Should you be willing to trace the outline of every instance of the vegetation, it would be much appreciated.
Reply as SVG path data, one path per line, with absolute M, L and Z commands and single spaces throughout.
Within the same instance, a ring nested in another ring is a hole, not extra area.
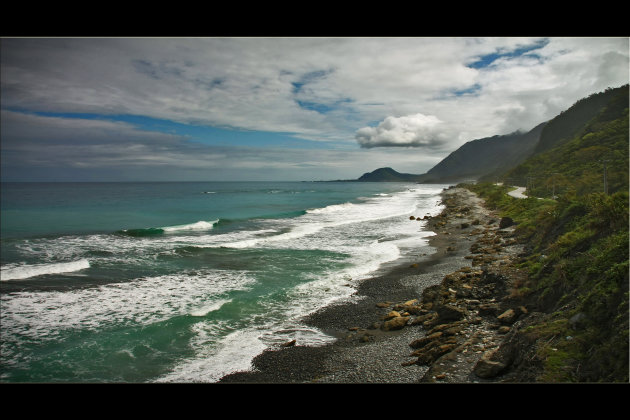
M 544 130 L 552 129 L 557 134 L 555 138 L 544 132 L 546 144 L 541 150 L 508 173 L 505 177 L 520 180 L 543 174 L 534 181 L 527 180 L 529 199 L 515 199 L 506 194 L 511 187 L 486 183 L 464 186 L 477 193 L 486 200 L 487 205 L 512 218 L 517 224 L 515 234 L 526 247 L 520 265 L 528 270 L 528 277 L 511 295 L 524 299 L 528 307 L 547 314 L 545 320 L 531 326 L 522 332 L 536 341 L 536 357 L 544 363 L 538 380 L 548 382 L 628 382 L 629 338 L 628 286 L 629 282 L 628 155 L 628 85 L 586 99 L 575 104 L 580 111 L 574 114 L 569 110 L 560 116 L 563 120 L 549 122 Z M 585 115 L 594 115 L 590 120 L 577 124 Z M 604 184 L 603 160 L 606 161 L 606 184 Z
M 535 154 L 523 163 L 503 175 L 507 183 L 528 187 L 528 195 L 552 198 L 553 195 L 581 195 L 593 192 L 606 192 L 627 191 L 629 142 L 628 137 L 628 85 L 619 88 L 608 90 L 604 93 L 592 96 L 577 103 L 570 109 L 549 122 L 543 130 L 539 144 L 545 141 L 547 145 L 542 152 Z M 595 116 L 585 121 L 578 127 L 576 120 L 583 116 L 588 105 L 589 115 Z M 608 103 L 598 108 L 592 107 L 601 103 L 602 98 L 608 98 Z M 549 130 L 553 133 L 566 136 L 556 139 L 550 138 Z M 556 127 L 560 126 L 565 127 L 564 132 Z

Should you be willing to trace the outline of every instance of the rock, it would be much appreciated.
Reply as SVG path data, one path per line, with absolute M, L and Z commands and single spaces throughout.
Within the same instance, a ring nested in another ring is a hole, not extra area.
M 499 223 L 499 229 L 501 229 L 514 225 L 514 220 L 509 217 L 502 217 Z
M 480 316 L 496 316 L 500 309 L 499 310 L 499 305 L 496 303 L 486 303 L 488 304 L 483 304 L 479 305 L 478 310 L 479 317 Z
M 500 334 L 507 334 L 510 330 L 511 328 L 508 326 L 502 326 L 498 328 L 497 332 Z
M 413 216 L 410 216 L 409 219 L 410 220 L 414 220 L 417 219 Z
M 401 317 L 401 314 L 397 311 L 393 310 L 383 317 L 383 320 L 387 320 L 398 317 Z
M 457 321 L 462 319 L 466 316 L 466 311 L 451 305 L 446 304 L 444 305 L 439 305 L 436 309 L 438 316 L 438 321 L 441 323 L 452 321 Z
M 391 319 L 383 323 L 381 327 L 382 330 L 386 331 L 402 329 L 407 323 L 409 321 L 410 317 L 404 317 L 400 316 Z
M 457 343 L 449 343 L 436 346 L 425 352 L 418 354 L 418 358 L 416 363 L 420 365 L 428 365 L 432 364 L 436 360 L 443 355 L 451 351 L 457 347 Z
M 431 341 L 439 339 L 443 334 L 442 332 L 438 332 L 434 333 L 413 341 L 408 345 L 414 349 L 418 349 L 423 347 Z
M 512 324 L 516 319 L 518 315 L 517 314 L 513 309 L 509 309 L 507 310 L 497 317 L 497 320 L 501 322 L 503 324 Z
M 380 302 L 375 305 L 379 308 L 386 308 L 390 306 L 391 304 L 391 302 Z
M 502 363 L 497 361 L 493 361 L 486 358 L 482 357 L 477 363 L 473 369 L 474 373 L 481 378 L 485 379 L 492 378 L 498 375 L 506 366 Z
M 463 222 L 465 223 L 461 223 L 461 229 L 464 229 L 469 227 L 470 225 L 469 223 Z
M 290 347 L 295 345 L 296 344 L 296 340 L 295 339 L 290 341 L 289 341 L 282 344 L 281 346 L 284 347 Z
M 414 325 L 423 324 L 428 321 L 432 321 L 437 317 L 437 313 L 428 313 L 428 314 L 417 316 L 411 323 L 411 325 Z

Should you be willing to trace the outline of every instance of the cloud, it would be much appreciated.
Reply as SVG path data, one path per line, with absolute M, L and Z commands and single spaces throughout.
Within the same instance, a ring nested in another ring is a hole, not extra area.
M 138 116 L 202 127 L 217 127 L 280 134 L 314 142 L 331 149 L 326 157 L 337 164 L 338 149 L 358 149 L 357 161 L 344 167 L 348 177 L 374 169 L 366 165 L 402 167 L 408 172 L 421 173 L 431 168 L 423 156 L 444 157 L 467 141 L 533 127 L 553 117 L 587 95 L 628 83 L 628 38 L 301 38 L 3 38 L 0 48 L 0 90 L 3 109 L 90 117 L 47 120 L 47 130 L 38 130 L 45 120 L 22 120 L 7 139 L 3 126 L 3 151 L 14 154 L 29 147 L 29 156 L 53 156 L 63 159 L 62 148 L 77 161 L 89 166 L 98 163 L 97 144 L 103 153 L 102 166 L 116 164 L 116 150 L 122 163 L 134 161 L 184 168 L 193 168 L 218 167 L 221 153 L 228 153 L 225 161 L 237 165 L 239 152 L 246 167 L 272 170 L 278 166 L 262 164 L 264 159 L 281 159 L 283 155 L 258 149 L 258 158 L 247 149 L 211 150 L 194 144 L 188 138 L 165 132 L 149 131 L 113 120 L 118 116 Z M 298 163 L 305 162 L 299 153 L 286 153 Z M 325 165 L 324 150 L 311 153 L 323 158 L 315 164 Z M 405 147 L 416 147 L 422 156 L 408 154 Z M 418 168 L 414 169 L 410 163 L 415 156 Z M 286 164 L 287 171 L 299 166 Z M 229 146 L 228 137 L 220 142 Z
M 436 116 L 417 113 L 417 114 L 399 117 L 387 117 L 375 127 L 365 127 L 357 130 L 355 138 L 362 148 L 386 147 L 420 147 L 436 149 L 444 145 L 451 138 L 443 124 Z

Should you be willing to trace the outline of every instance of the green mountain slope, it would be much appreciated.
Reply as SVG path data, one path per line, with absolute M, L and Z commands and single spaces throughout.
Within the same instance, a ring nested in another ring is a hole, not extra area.
M 423 177 L 423 182 L 448 182 L 497 176 L 519 164 L 532 154 L 546 123 L 542 123 L 528 132 L 517 132 L 506 135 L 501 135 L 469 141 L 453 152 L 426 173 Z
M 608 88 L 603 92 L 596 93 L 589 96 L 578 101 L 568 109 L 549 121 L 542 132 L 538 143 L 533 153 L 541 153 L 551 149 L 575 137 L 580 131 L 584 129 L 584 124 L 597 116 L 601 111 L 605 107 L 618 96 L 624 87 L 614 89 Z
M 540 141 L 546 144 L 536 146 L 537 152 L 524 162 L 513 169 L 505 173 L 504 177 L 509 184 L 527 186 L 531 194 L 538 197 L 549 197 L 553 194 L 561 194 L 571 191 L 580 195 L 592 192 L 602 191 L 606 188 L 609 193 L 628 190 L 628 85 L 619 88 L 606 90 L 606 95 L 595 95 L 578 102 L 579 107 L 574 107 L 552 120 L 545 126 Z M 578 124 L 576 116 L 585 115 L 582 108 L 587 108 L 593 117 Z M 557 132 L 559 137 L 551 137 L 547 129 L 551 127 L 571 127 L 570 130 L 559 131 L 554 128 L 551 132 Z M 574 133 L 572 137 L 563 137 L 570 131 Z M 607 99 L 603 105 L 602 98 Z M 577 114 L 572 112 L 577 109 Z
M 628 146 L 630 137 L 628 125 L 628 85 L 585 99 L 546 125 L 554 130 L 547 133 L 542 146 L 528 159 L 506 174 L 515 183 L 528 186 L 529 199 L 516 199 L 507 195 L 508 187 L 484 183 L 465 186 L 483 197 L 488 205 L 516 222 L 515 236 L 525 247 L 519 266 L 529 271 L 527 279 L 514 286 L 510 296 L 531 311 L 542 315 L 525 328 L 514 332 L 506 348 L 513 346 L 515 358 L 522 361 L 514 369 L 535 371 L 538 382 L 628 382 L 629 378 L 629 212 Z M 604 180 L 604 161 L 606 165 L 606 184 Z M 551 197 L 555 191 L 555 199 L 538 199 Z

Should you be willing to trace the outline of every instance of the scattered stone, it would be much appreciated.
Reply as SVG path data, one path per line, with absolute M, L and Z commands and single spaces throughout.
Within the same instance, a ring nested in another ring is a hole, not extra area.
M 509 309 L 507 310 L 497 317 L 497 320 L 503 324 L 511 324 L 515 321 L 518 316 L 518 314 L 513 309 Z
M 295 345 L 296 344 L 296 340 L 295 339 L 290 341 L 289 341 L 282 344 L 281 346 L 284 347 L 290 347 Z
M 396 330 L 401 329 L 406 325 L 410 318 L 411 317 L 405 317 L 399 316 L 386 321 L 381 325 L 381 329 L 385 331 Z
M 440 338 L 443 334 L 442 332 L 438 332 L 434 333 L 413 341 L 408 345 L 414 349 L 418 349 L 423 347 L 428 343 L 434 340 L 436 340 Z
M 423 324 L 426 322 L 433 321 L 436 317 L 437 319 L 437 314 L 433 312 L 434 313 L 428 313 L 424 315 L 421 315 L 415 318 L 410 324 L 411 325 L 418 325 Z
M 496 350 L 494 351 L 486 352 L 482 357 L 477 363 L 473 369 L 474 373 L 481 378 L 486 379 L 496 377 L 502 371 L 506 368 L 505 364 L 501 362 L 492 360 L 492 359 L 496 352 Z
M 438 321 L 442 323 L 450 321 L 457 321 L 462 319 L 466 316 L 466 311 L 457 307 L 451 305 L 445 304 L 446 305 L 441 305 L 436 308 L 436 311 L 438 315 Z
M 410 216 L 409 218 L 410 220 L 414 220 L 417 219 L 413 216 Z
M 479 317 L 480 316 L 496 316 L 500 309 L 498 304 L 496 303 L 486 303 L 488 304 L 483 304 L 479 305 L 478 310 Z
M 509 217 L 502 217 L 499 223 L 499 229 L 503 229 L 510 226 L 514 225 L 514 220 Z
M 511 328 L 508 326 L 502 326 L 498 328 L 497 332 L 500 334 L 507 334 L 510 330 Z
M 383 317 L 383 320 L 387 320 L 398 317 L 401 317 L 401 314 L 397 311 L 393 310 Z
M 391 302 L 381 302 L 376 304 L 376 306 L 379 308 L 386 308 L 390 306 L 391 304 Z

